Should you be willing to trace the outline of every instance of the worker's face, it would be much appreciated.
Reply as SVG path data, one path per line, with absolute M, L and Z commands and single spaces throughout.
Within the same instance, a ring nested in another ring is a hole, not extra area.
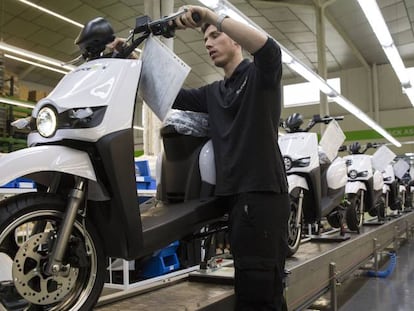
M 222 32 L 218 32 L 216 26 L 210 25 L 206 30 L 204 34 L 204 38 L 205 46 L 212 60 L 217 67 L 225 67 L 226 64 L 229 63 L 236 54 L 236 53 L 240 53 L 240 46 L 228 36 Z

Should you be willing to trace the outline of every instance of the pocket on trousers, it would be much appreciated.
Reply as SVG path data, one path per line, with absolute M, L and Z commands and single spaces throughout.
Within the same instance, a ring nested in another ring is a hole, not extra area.
M 264 260 L 261 258 L 245 258 L 237 260 L 235 263 L 236 268 L 235 285 L 235 289 L 238 299 L 250 303 L 272 303 L 275 298 L 275 289 L 276 265 L 274 260 Z

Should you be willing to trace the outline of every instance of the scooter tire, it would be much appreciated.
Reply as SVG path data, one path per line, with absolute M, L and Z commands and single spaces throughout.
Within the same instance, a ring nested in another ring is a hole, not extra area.
M 361 198 L 361 194 L 360 192 L 356 193 L 358 194 L 352 195 L 348 198 L 349 203 L 347 207 L 346 208 L 345 216 L 346 222 L 346 224 L 349 230 L 359 232 L 359 230 L 363 223 L 363 210 L 365 209 L 360 210 Z
M 76 218 L 71 237 L 71 243 L 64 257 L 65 271 L 56 275 L 50 275 L 44 272 L 50 250 L 54 234 L 58 229 L 63 217 L 66 205 L 65 199 L 58 195 L 47 193 L 26 193 L 9 198 L 0 202 L 0 254 L 9 257 L 7 269 L 6 274 L 12 276 L 6 289 L 6 282 L 0 282 L 0 306 L 7 310 L 15 310 L 9 303 L 18 304 L 24 309 L 37 310 L 82 311 L 92 310 L 100 295 L 104 284 L 106 273 L 106 260 L 103 247 L 96 229 L 89 223 L 84 227 L 85 222 L 80 218 Z M 41 229 L 35 232 L 34 230 L 40 222 Z M 18 268 L 23 265 L 24 269 Z M 6 292 L 8 296 L 2 294 Z
M 381 197 L 376 204 L 376 208 L 377 212 L 375 216 L 377 216 L 379 220 L 385 220 L 386 207 L 385 206 L 385 199 L 382 197 Z
M 303 214 L 301 216 L 301 220 L 299 226 L 296 225 L 296 220 L 297 214 L 299 210 L 298 203 L 298 198 L 291 195 L 290 198 L 290 213 L 288 221 L 288 248 L 287 257 L 292 257 L 297 251 L 300 245 L 302 233 Z

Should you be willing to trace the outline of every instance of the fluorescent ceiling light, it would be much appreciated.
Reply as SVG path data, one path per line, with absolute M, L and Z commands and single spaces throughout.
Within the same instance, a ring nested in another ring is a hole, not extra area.
M 405 93 L 410 100 L 412 104 L 413 102 L 414 104 L 414 89 L 412 86 L 408 88 L 403 88 L 403 93 Z
M 82 28 L 85 26 L 75 21 L 64 16 L 47 9 L 43 7 L 28 1 L 24 0 L 16 0 L 18 1 L 25 4 L 30 6 L 43 12 L 62 20 L 72 24 L 78 27 Z
M 67 75 L 68 71 L 65 71 L 55 68 L 45 65 L 31 61 L 18 57 L 7 54 L 4 54 L 5 57 L 15 60 L 25 63 L 35 66 L 52 71 L 54 71 L 65 75 L 66 73 Z
M 349 100 L 344 97 L 340 95 L 332 99 L 335 101 L 341 106 L 349 111 L 356 117 L 376 131 L 393 144 L 398 147 L 401 147 L 401 143 L 389 134 L 386 130 L 381 127 L 362 111 L 351 103 Z
M 289 63 L 286 64 L 293 70 L 310 82 L 321 90 L 322 92 L 331 97 L 338 95 L 338 92 L 331 87 L 327 82 L 318 75 L 313 72 L 313 71 L 306 67 L 298 61 L 297 60 L 293 60 Z
M 198 1 L 204 4 L 204 5 L 209 7 L 214 10 L 215 9 L 218 7 L 220 0 L 200 0 Z
M 134 126 L 132 127 L 136 130 L 144 131 L 144 128 L 140 126 Z
M 61 69 L 65 69 L 69 71 L 71 71 L 76 68 L 75 66 L 66 64 L 58 60 L 51 58 L 29 51 L 10 45 L 3 42 L 0 42 L 0 50 L 1 50 L 14 54 L 28 58 L 45 63 L 49 65 L 51 65 Z
M 67 65 L 62 62 L 55 60 L 45 56 L 28 51 L 7 44 L 3 42 L 0 42 L 0 50 L 4 50 L 18 55 L 31 58 L 39 61 L 44 62 L 57 67 L 62 67 L 70 71 L 77 67 L 71 65 Z M 64 21 L 72 24 L 82 28 L 85 26 L 77 22 L 59 14 L 50 10 L 28 1 L 24 0 L 16 0 L 37 9 L 45 13 L 58 18 Z M 134 50 L 139 53 L 143 52 L 137 48 Z M 57 70 L 49 69 L 55 71 Z
M 357 0 L 360 6 L 369 22 L 381 45 L 386 46 L 390 46 L 394 43 L 391 35 L 387 26 L 380 10 L 375 0 Z
M 371 27 L 382 47 L 401 84 L 405 91 L 412 88 L 414 86 L 411 83 L 408 72 L 394 43 L 391 35 L 376 0 L 357 0 L 366 17 Z M 409 92 L 406 93 L 412 105 L 414 106 L 414 100 L 413 96 L 409 96 Z
M 3 97 L 0 97 L 0 103 L 3 103 L 11 105 L 19 106 L 32 109 L 34 108 L 34 105 L 24 102 L 17 100 L 12 99 Z
M 411 84 L 409 76 L 408 71 L 405 66 L 397 49 L 394 44 L 393 45 L 385 47 L 383 45 L 383 49 L 388 59 L 403 87 L 411 87 Z
M 340 105 L 363 122 L 372 128 L 396 146 L 400 147 L 402 145 L 379 125 L 348 100 L 342 96 L 323 79 L 319 75 L 302 63 L 282 45 L 278 43 L 282 52 L 282 61 L 300 75 L 310 82 L 316 84 L 322 92 L 335 100 Z M 260 27 L 254 23 L 247 17 L 226 0 L 197 0 L 214 11 L 221 13 L 230 10 L 237 13 L 239 15 L 238 20 L 242 19 L 250 25 L 261 31 L 266 32 Z

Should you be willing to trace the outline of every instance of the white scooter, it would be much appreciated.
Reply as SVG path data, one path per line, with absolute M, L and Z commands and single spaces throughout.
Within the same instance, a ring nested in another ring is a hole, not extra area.
M 302 235 L 302 229 L 308 227 L 310 236 L 314 232 L 319 233 L 321 219 L 325 216 L 332 227 L 338 228 L 342 227 L 343 209 L 342 205 L 347 179 L 347 170 L 345 162 L 342 158 L 333 156 L 333 161 L 325 160 L 319 153 L 319 148 L 317 134 L 309 131 L 317 124 L 328 124 L 334 120 L 342 120 L 343 117 L 321 117 L 317 115 L 313 116 L 306 128 L 302 129 L 303 117 L 296 113 L 287 118 L 281 125 L 286 130 L 286 134 L 279 137 L 279 145 L 284 159 L 291 202 L 291 213 L 289 221 L 289 232 L 288 237 L 289 255 L 293 255 L 299 247 Z
M 397 198 L 392 201 L 399 201 L 398 205 L 393 205 L 397 209 L 398 213 L 410 211 L 409 206 L 410 205 L 407 198 L 409 193 L 408 185 L 410 181 L 411 177 L 409 173 L 410 166 L 408 162 L 403 158 L 395 159 L 395 161 L 393 164 L 393 168 L 395 179 L 396 186 L 397 190 Z
M 345 192 L 345 196 L 349 203 L 346 210 L 346 222 L 349 230 L 359 231 L 364 222 L 364 213 L 367 212 L 372 216 L 377 216 L 379 221 L 384 220 L 385 204 L 383 193 L 383 188 L 384 184 L 382 174 L 372 167 L 372 156 L 364 153 L 371 148 L 377 148 L 378 144 L 367 143 L 364 150 L 358 141 L 349 145 L 348 151 L 350 155 L 344 156 L 348 169 L 348 180 Z
M 386 209 L 386 216 L 390 217 L 391 216 L 398 216 L 402 208 L 402 201 L 399 194 L 399 187 L 397 177 L 396 179 L 393 166 L 390 162 L 382 173 L 384 182 L 384 186 L 383 191 L 385 195 L 386 204 L 386 208 L 389 208 L 392 212 L 388 214 Z
M 412 211 L 414 207 L 414 180 L 412 177 L 411 173 L 412 169 L 410 169 L 409 178 L 407 182 L 406 191 L 405 207 L 407 210 Z
M 162 175 L 167 179 L 170 174 L 180 174 L 173 186 L 168 182 L 163 186 L 164 200 L 141 211 L 138 203 L 134 160 L 133 115 L 138 86 L 143 83 L 146 60 L 130 59 L 129 55 L 145 40 L 157 35 L 171 37 L 175 31 L 171 21 L 185 12 L 178 13 L 152 22 L 148 17 L 139 17 L 123 51 L 115 55 L 104 55 L 105 46 L 114 39 L 113 29 L 105 19 L 98 18 L 86 24 L 76 41 L 87 62 L 65 76 L 49 96 L 39 101 L 33 110 L 31 119 L 19 120 L 16 125 L 29 125 L 28 148 L 3 155 L 0 160 L 0 185 L 24 176 L 36 181 L 39 192 L 18 195 L 0 201 L 0 310 L 26 310 L 87 311 L 92 310 L 102 290 L 106 275 L 107 257 L 122 258 L 127 260 L 141 259 L 177 240 L 200 238 L 200 228 L 219 226 L 225 211 L 214 196 L 214 180 L 205 177 L 203 173 L 215 171 L 207 139 L 181 135 L 171 127 L 162 132 L 166 148 Z M 146 82 L 157 82 L 159 72 L 150 72 Z M 147 40 L 144 51 L 150 61 L 155 55 L 146 51 L 151 41 Z M 164 59 L 151 60 L 158 63 Z

